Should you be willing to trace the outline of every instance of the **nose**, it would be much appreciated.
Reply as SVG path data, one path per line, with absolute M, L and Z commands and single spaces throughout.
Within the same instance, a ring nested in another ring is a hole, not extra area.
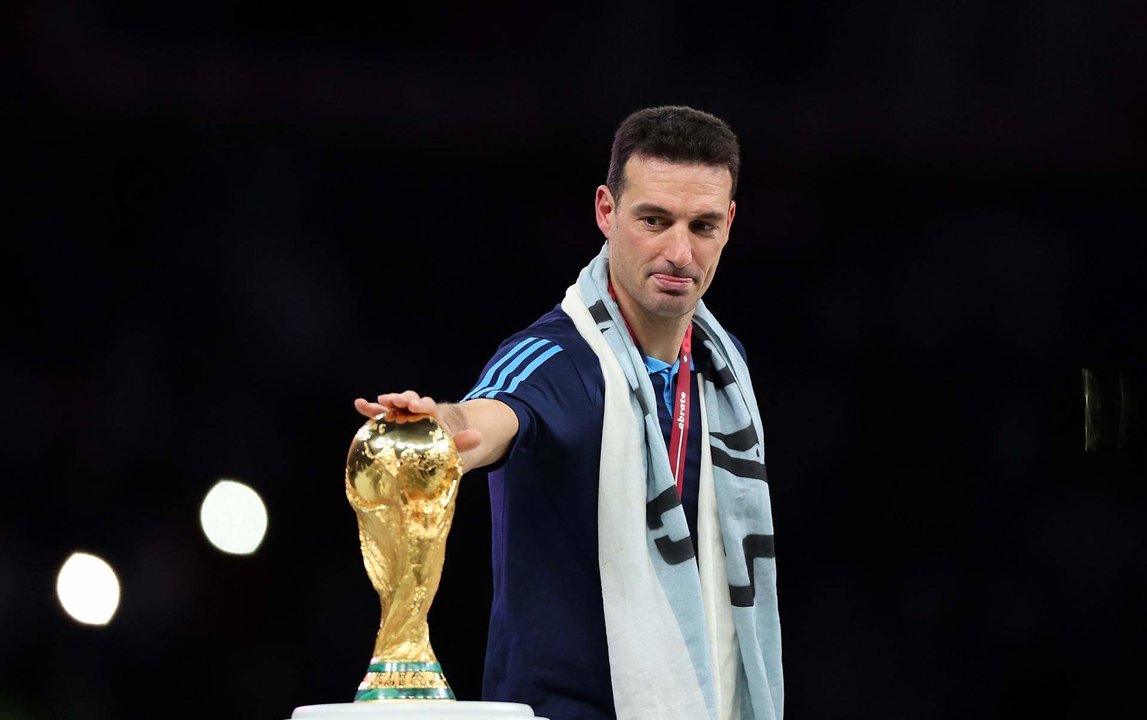
M 692 252 L 688 229 L 684 227 L 674 227 L 668 234 L 667 245 L 664 252 L 666 258 L 675 268 L 683 268 L 690 264 L 692 259 Z

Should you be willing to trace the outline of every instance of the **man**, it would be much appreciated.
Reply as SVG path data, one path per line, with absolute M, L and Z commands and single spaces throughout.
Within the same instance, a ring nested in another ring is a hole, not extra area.
M 409 390 L 355 403 L 367 417 L 383 413 L 399 421 L 432 414 L 452 432 L 466 468 L 488 469 L 492 504 L 494 591 L 484 685 L 484 699 L 525 702 L 550 720 L 600 718 L 781 719 L 783 700 L 771 514 L 759 415 L 740 344 L 724 331 L 700 301 L 713 279 L 733 221 L 740 148 L 724 121 L 684 106 L 641 110 L 625 120 L 615 135 L 607 183 L 597 188 L 594 210 L 607 245 L 583 271 L 558 307 L 503 343 L 463 402 L 443 405 Z

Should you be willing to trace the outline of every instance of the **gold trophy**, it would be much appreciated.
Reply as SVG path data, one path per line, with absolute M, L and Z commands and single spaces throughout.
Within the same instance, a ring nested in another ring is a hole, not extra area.
M 364 566 L 381 602 L 382 615 L 369 668 L 352 703 L 301 706 L 294 709 L 292 720 L 443 720 L 539 720 L 527 704 L 499 702 L 456 702 L 429 642 L 427 615 L 441 578 L 447 535 L 452 521 L 463 464 L 452 438 L 434 419 L 427 417 L 404 423 L 388 422 L 381 415 L 363 425 L 355 436 L 348 455 L 345 479 L 345 492 L 357 516 Z
M 462 471 L 461 459 L 451 436 L 430 416 L 404 423 L 389 422 L 381 415 L 363 425 L 354 438 L 347 459 L 345 485 L 347 497 L 357 515 L 363 562 L 372 584 L 381 599 L 382 615 L 369 668 L 355 696 L 355 703 L 402 699 L 455 699 L 430 644 L 427 615 L 440 581 L 447 537 L 455 510 L 455 499 Z

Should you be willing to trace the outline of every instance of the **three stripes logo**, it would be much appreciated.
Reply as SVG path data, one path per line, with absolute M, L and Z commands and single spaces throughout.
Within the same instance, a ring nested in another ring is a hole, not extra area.
M 515 345 L 496 363 L 491 366 L 475 387 L 464 397 L 463 401 L 479 398 L 493 398 L 503 392 L 511 393 L 535 371 L 549 359 L 561 351 L 561 346 L 546 339 L 528 337 Z

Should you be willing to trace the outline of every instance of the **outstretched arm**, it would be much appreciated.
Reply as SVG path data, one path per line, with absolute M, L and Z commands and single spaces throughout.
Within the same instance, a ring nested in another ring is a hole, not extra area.
M 375 403 L 361 398 L 355 399 L 355 407 L 363 415 L 369 417 L 385 414 L 390 421 L 404 422 L 428 415 L 438 420 L 453 437 L 461 456 L 465 472 L 500 461 L 508 450 L 518 430 L 518 418 L 509 406 L 497 400 L 489 399 L 475 399 L 458 404 L 438 403 L 431 398 L 409 390 L 402 393 L 381 394 Z

